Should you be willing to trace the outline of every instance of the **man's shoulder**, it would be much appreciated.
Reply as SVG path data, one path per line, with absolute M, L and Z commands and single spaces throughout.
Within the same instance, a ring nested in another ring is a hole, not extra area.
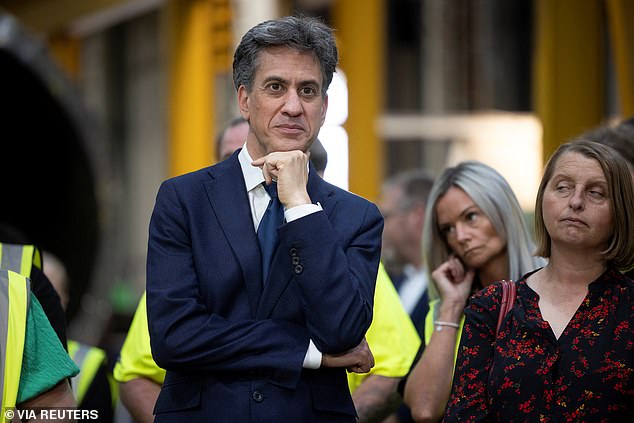
M 174 176 L 167 179 L 162 183 L 165 185 L 176 185 L 174 186 L 188 185 L 194 183 L 207 181 L 216 178 L 231 167 L 230 159 L 193 171 Z
M 326 181 L 321 178 L 322 189 L 330 195 L 331 195 L 339 201 L 343 201 L 355 207 L 363 207 L 372 206 L 376 207 L 375 204 L 370 201 L 359 195 L 343 189 Z

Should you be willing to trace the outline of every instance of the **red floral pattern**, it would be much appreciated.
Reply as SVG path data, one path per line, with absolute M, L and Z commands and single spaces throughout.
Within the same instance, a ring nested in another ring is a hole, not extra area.
M 466 319 L 462 335 L 451 397 L 448 404 L 445 422 L 622 422 L 634 422 L 634 281 L 616 271 L 610 269 L 589 285 L 588 293 L 558 340 L 543 317 L 538 306 L 539 297 L 526 283 L 526 277 L 519 281 L 515 305 L 502 324 L 496 344 L 495 332 L 501 297 L 501 285 L 496 283 L 474 295 L 465 311 Z

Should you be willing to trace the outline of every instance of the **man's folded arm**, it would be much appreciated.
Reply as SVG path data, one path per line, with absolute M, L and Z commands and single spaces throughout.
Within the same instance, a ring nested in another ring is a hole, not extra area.
M 356 227 L 355 231 L 345 231 L 350 234 L 349 239 L 342 239 L 341 232 L 330 223 L 325 211 L 314 213 L 286 224 L 279 230 L 281 246 L 288 251 L 295 251 L 298 263 L 301 267 L 301 271 L 295 272 L 292 283 L 296 283 L 302 296 L 304 312 L 310 337 L 322 353 L 335 354 L 347 351 L 357 346 L 362 340 L 371 323 L 375 283 L 379 264 L 381 236 L 383 221 L 378 209 L 372 203 L 362 202 L 365 212 L 360 219 L 348 222 L 349 226 Z

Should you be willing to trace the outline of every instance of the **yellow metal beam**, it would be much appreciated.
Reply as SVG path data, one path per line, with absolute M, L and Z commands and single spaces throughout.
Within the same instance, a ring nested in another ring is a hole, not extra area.
M 340 64 L 347 77 L 349 93 L 349 116 L 345 125 L 349 138 L 349 187 L 351 191 L 371 200 L 377 200 L 383 176 L 383 145 L 377 133 L 377 122 L 383 111 L 384 103 L 383 89 L 384 85 L 385 43 L 385 0 L 367 0 L 362 3 L 351 1 L 335 1 L 333 7 L 334 24 L 339 43 L 341 60 Z
M 588 129 L 602 123 L 604 106 L 603 65 L 604 58 L 602 33 L 603 23 L 602 19 L 601 0 L 536 0 L 536 46 L 534 92 L 535 107 L 543 126 L 543 153 L 546 158 L 562 143 Z
M 209 0 L 167 0 L 165 7 L 167 25 L 169 89 L 169 174 L 173 176 L 191 171 L 210 165 L 213 157 L 213 125 L 214 107 L 213 103 L 214 79 L 212 54 L 213 50 L 213 41 L 211 36 L 213 11 Z
M 606 4 L 610 37 L 615 64 L 619 105 L 621 110 L 622 118 L 626 118 L 634 115 L 634 3 L 630 0 L 607 0 Z

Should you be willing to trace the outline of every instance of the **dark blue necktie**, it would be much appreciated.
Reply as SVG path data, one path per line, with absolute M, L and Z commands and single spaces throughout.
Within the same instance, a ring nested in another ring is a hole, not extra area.
M 263 281 L 266 281 L 273 255 L 277 247 L 278 241 L 277 228 L 283 224 L 284 220 L 283 207 L 277 196 L 277 190 L 276 183 L 272 182 L 269 186 L 263 183 L 264 187 L 269 194 L 271 199 L 267 208 L 258 227 L 257 235 L 260 246 L 262 261 Z

